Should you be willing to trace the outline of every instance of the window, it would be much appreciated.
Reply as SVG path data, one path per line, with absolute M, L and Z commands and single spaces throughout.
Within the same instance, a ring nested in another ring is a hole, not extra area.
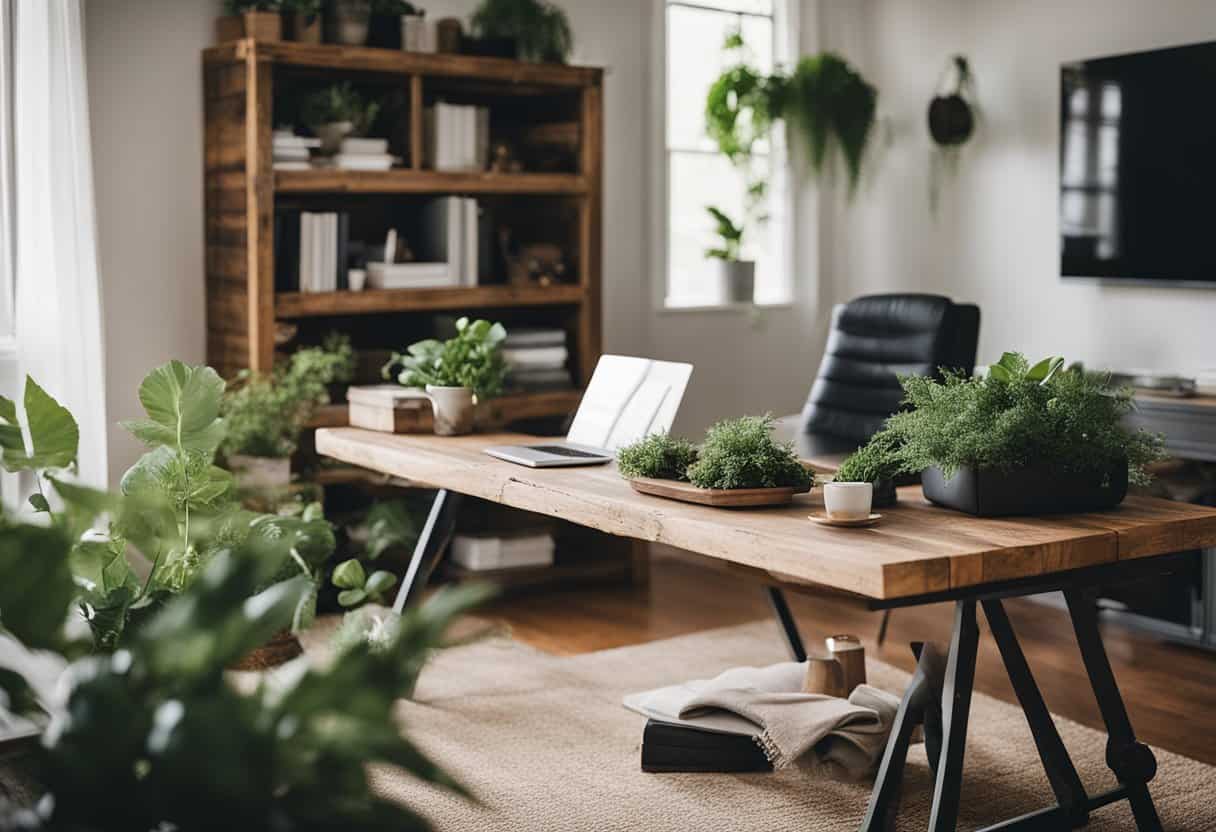
M 778 53 L 780 21 L 775 15 L 774 0 L 664 0 L 664 172 L 666 193 L 663 257 L 666 276 L 663 303 L 670 308 L 720 305 L 711 277 L 713 266 L 704 253 L 714 242 L 712 221 L 705 208 L 713 204 L 738 223 L 744 215 L 748 175 L 721 155 L 705 131 L 704 108 L 708 90 L 722 71 L 739 60 L 739 54 L 722 50 L 728 34 L 737 31 L 742 35 L 747 62 L 762 72 L 771 72 Z M 756 261 L 756 300 L 760 303 L 786 303 L 791 295 L 786 250 L 784 163 L 780 137 L 774 135 L 770 141 L 756 144 L 752 176 L 767 182 L 766 200 L 755 213 L 768 219 L 745 227 L 743 256 Z

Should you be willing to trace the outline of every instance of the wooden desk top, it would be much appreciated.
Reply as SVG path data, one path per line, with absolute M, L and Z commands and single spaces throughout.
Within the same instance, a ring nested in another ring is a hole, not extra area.
M 513 434 L 482 434 L 456 438 L 427 435 L 393 435 L 351 428 L 319 429 L 315 442 L 319 453 L 372 470 L 566 520 L 616 535 L 668 544 L 684 550 L 770 572 L 784 579 L 821 585 L 877 599 L 898 598 L 1216 545 L 1216 509 L 1150 498 L 1130 497 L 1117 509 L 1106 512 L 1033 518 L 978 518 L 927 504 L 917 486 L 900 489 L 899 506 L 882 510 L 883 520 L 874 527 L 853 529 L 827 527 L 811 522 L 806 515 L 823 510 L 821 490 L 798 496 L 790 507 L 730 510 L 682 503 L 635 493 L 612 465 L 570 468 L 532 469 L 495 459 L 480 452 L 489 445 L 535 443 L 537 438 Z

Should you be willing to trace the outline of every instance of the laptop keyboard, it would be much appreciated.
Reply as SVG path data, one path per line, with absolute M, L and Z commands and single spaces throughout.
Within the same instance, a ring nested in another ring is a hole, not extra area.
M 530 450 L 561 456 L 576 458 L 603 458 L 604 454 L 589 453 L 577 450 L 564 446 L 552 445 L 554 446 L 529 446 Z

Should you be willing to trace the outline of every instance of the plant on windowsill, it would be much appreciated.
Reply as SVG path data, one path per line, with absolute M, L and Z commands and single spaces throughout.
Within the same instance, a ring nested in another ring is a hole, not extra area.
M 379 103 L 365 99 L 349 81 L 320 88 L 304 99 L 301 112 L 303 120 L 322 142 L 321 152 L 330 155 L 338 153 L 343 139 L 349 136 L 363 136 L 375 121 L 380 109 Z
M 271 374 L 241 373 L 236 386 L 226 391 L 222 401 L 221 413 L 228 425 L 221 449 L 226 462 L 237 478 L 237 485 L 244 489 L 275 489 L 287 486 L 291 479 L 291 456 L 296 449 L 300 434 L 317 409 L 331 401 L 331 388 L 351 380 L 355 357 L 348 337 L 333 333 L 321 346 L 298 349 L 288 363 Z
M 439 435 L 457 435 L 470 433 L 473 428 L 476 401 L 501 394 L 507 370 L 502 353 L 502 345 L 507 333 L 502 324 L 481 320 L 470 322 L 466 316 L 456 320 L 456 336 L 445 341 L 428 339 L 411 344 L 404 354 L 395 352 L 381 370 L 386 379 L 395 378 L 402 386 L 423 388 L 431 401 L 434 413 L 434 432 Z
M 22 790 L 0 789 L 0 828 L 29 830 L 274 829 L 290 832 L 313 829 L 426 830 L 431 825 L 405 805 L 385 798 L 373 788 L 368 764 L 411 775 L 442 789 L 465 793 L 393 724 L 396 702 L 411 693 L 420 670 L 434 650 L 451 643 L 445 634 L 451 622 L 487 596 L 485 588 L 442 589 L 418 609 L 378 621 L 374 640 L 361 629 L 336 646 L 333 659 L 278 678 L 273 684 L 235 686 L 224 671 L 239 657 L 287 626 L 312 587 L 302 576 L 260 591 L 277 567 L 246 543 L 214 556 L 193 585 L 163 605 L 115 651 L 89 655 L 65 624 L 82 588 L 73 563 L 78 554 L 67 529 L 4 519 L 0 540 L 0 631 L 26 648 L 57 656 L 68 665 L 59 683 L 65 704 L 53 708 L 42 741 L 7 766 L 28 787 L 29 805 L 18 804 Z M 0 721 L 40 712 L 29 682 L 18 667 L 0 669 Z
M 717 207 L 707 206 L 707 211 L 715 223 L 715 234 L 718 239 L 717 245 L 705 251 L 706 257 L 714 261 L 717 267 L 715 275 L 715 295 L 725 303 L 752 303 L 754 298 L 755 261 L 741 259 L 741 249 L 744 232 L 743 224 L 736 225 L 733 220 Z
M 943 382 L 925 377 L 908 377 L 901 380 L 910 410 L 893 415 L 868 446 L 882 446 L 881 465 L 900 473 L 921 473 L 925 495 L 930 501 L 982 516 L 1090 511 L 1115 507 L 1124 498 L 1129 484 L 1144 484 L 1151 478 L 1144 466 L 1163 457 L 1161 437 L 1130 429 L 1122 422 L 1132 407 L 1131 390 L 1111 388 L 1107 377 L 1065 367 L 1063 358 L 1050 357 L 1031 366 L 1021 354 L 1005 353 L 983 378 L 969 378 L 946 372 Z
M 225 0 L 224 6 L 225 16 L 216 19 L 216 32 L 217 42 L 222 43 L 243 38 L 251 38 L 264 42 L 277 42 L 282 38 L 281 0 Z
M 843 57 L 829 51 L 818 55 L 801 57 L 791 73 L 778 69 L 767 75 L 748 65 L 744 58 L 726 70 L 710 87 L 705 110 L 707 132 L 730 161 L 738 166 L 749 162 L 754 144 L 766 135 L 776 121 L 783 121 L 790 132 L 798 134 L 806 146 L 806 159 L 815 175 L 823 173 L 832 148 L 838 149 L 847 173 L 850 196 L 860 180 L 862 163 L 875 123 L 877 92 Z M 743 49 L 742 36 L 734 32 L 725 43 L 727 51 Z
M 508 56 L 527 61 L 539 62 L 566 63 L 573 48 L 573 32 L 565 12 L 555 4 L 541 0 L 483 0 L 470 18 L 470 28 L 475 38 L 488 43 L 479 48 L 484 50 L 492 47 L 498 51 L 504 51 L 509 43 L 513 43 L 514 49 Z

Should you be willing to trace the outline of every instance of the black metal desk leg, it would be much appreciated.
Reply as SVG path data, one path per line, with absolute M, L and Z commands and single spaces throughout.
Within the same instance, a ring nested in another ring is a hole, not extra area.
M 1043 766 L 1058 803 L 1074 827 L 1084 825 L 1088 818 L 1088 797 L 1082 782 L 1058 732 L 1029 667 L 1001 601 L 993 599 L 982 602 L 990 630 L 999 649 L 1013 688 L 1027 720 Z
M 943 722 L 942 748 L 938 766 L 929 827 L 932 832 L 955 832 L 959 807 L 969 710 L 974 678 L 978 638 L 975 600 L 956 601 L 954 624 L 942 696 Z
M 436 492 L 424 526 L 416 543 L 410 562 L 399 589 L 393 608 L 396 613 L 401 614 L 407 605 L 418 601 L 429 578 L 448 542 L 454 529 L 456 511 L 461 496 L 441 489 Z
M 780 588 L 767 585 L 766 589 L 774 612 L 781 626 L 794 661 L 800 662 L 806 661 L 807 655 L 796 623 L 793 617 L 783 592 Z
M 1162 828 L 1147 785 L 1156 773 L 1156 761 L 1151 749 L 1136 739 L 1098 630 L 1096 601 L 1092 591 L 1065 590 L 1065 596 L 1084 663 L 1108 732 L 1106 762 L 1126 790 L 1138 830 L 1142 832 L 1159 832 Z

